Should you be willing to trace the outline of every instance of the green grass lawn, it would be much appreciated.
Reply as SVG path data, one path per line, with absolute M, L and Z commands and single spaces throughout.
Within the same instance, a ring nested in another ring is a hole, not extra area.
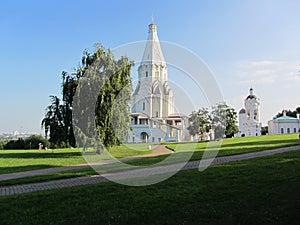
M 16 172 L 47 168 L 53 167 L 64 166 L 86 163 L 86 161 L 82 155 L 79 149 L 57 149 L 53 150 L 13 150 L 0 150 L 0 174 Z M 110 154 L 117 158 L 121 158 L 151 153 L 151 150 L 146 149 L 149 144 L 142 143 L 140 144 L 129 144 L 120 146 L 116 146 L 110 149 Z M 101 155 L 100 158 L 106 158 L 106 155 Z
M 200 173 L 197 169 L 182 171 L 165 181 L 154 185 L 142 187 L 135 187 L 125 186 L 109 182 L 105 183 L 31 193 L 13 196 L 0 197 L 0 224 L 54 224 L 58 225 L 79 224 L 157 224 L 256 224 L 299 224 L 300 216 L 300 150 L 266 157 L 212 166 Z
M 6 173 L 45 168 L 77 164 L 86 162 L 82 156 L 81 152 L 77 149 L 60 149 L 53 152 L 49 151 L 37 151 L 39 150 L 25 151 L 18 150 L 10 151 L 6 150 L 0 151 L 0 174 Z M 218 152 L 218 156 L 230 155 L 264 150 L 295 145 L 299 145 L 300 143 L 297 134 L 291 134 L 287 135 L 278 135 L 254 137 L 250 137 L 226 139 L 222 141 L 222 145 L 220 151 Z M 80 176 L 97 174 L 98 172 L 103 173 L 111 172 L 119 170 L 128 169 L 126 165 L 141 166 L 152 165 L 163 161 L 169 155 L 162 155 L 164 156 L 159 156 L 135 160 L 126 162 L 127 164 L 116 164 L 97 167 L 97 172 L 90 168 L 54 173 L 4 181 L 0 181 L 0 186 L 33 182 L 46 181 L 56 179 L 76 177 Z M 169 147 L 176 149 L 177 153 L 172 155 L 171 163 L 181 161 L 185 154 L 191 154 L 191 160 L 198 160 L 202 158 L 204 151 L 215 151 L 215 149 L 207 149 L 207 142 L 198 143 L 196 142 L 188 142 L 184 143 L 172 143 L 168 144 Z M 148 144 L 142 143 L 140 144 L 129 144 L 115 147 L 110 150 L 111 154 L 118 158 L 127 157 L 140 154 L 140 155 L 149 153 L 152 151 L 147 150 Z M 106 156 L 96 156 L 98 159 Z M 191 152 L 193 148 L 195 148 L 195 153 Z
M 177 156 L 173 160 L 174 162 L 178 161 L 186 155 L 190 155 L 192 160 L 199 160 L 207 157 L 205 156 L 203 157 L 204 152 L 216 152 L 218 156 L 224 156 L 238 154 L 268 150 L 274 149 L 276 148 L 292 146 L 296 145 L 300 145 L 300 141 L 297 134 L 286 134 L 282 135 L 270 135 L 253 137 L 233 138 L 225 139 L 220 142 L 216 143 L 221 146 L 217 150 L 214 146 L 208 146 L 215 143 L 211 142 L 192 142 L 170 143 L 166 143 L 168 148 L 176 151 Z M 131 161 L 127 164 L 138 165 L 150 165 L 161 161 L 167 157 L 165 156 L 157 156 L 150 159 L 141 159 L 137 161 Z

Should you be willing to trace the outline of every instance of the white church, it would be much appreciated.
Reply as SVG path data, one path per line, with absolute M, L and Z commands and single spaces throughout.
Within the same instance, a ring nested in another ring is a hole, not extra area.
M 259 110 L 260 105 L 260 101 L 258 97 L 254 95 L 253 89 L 251 87 L 249 95 L 247 97 L 244 101 L 245 108 L 242 108 L 239 112 L 239 132 L 237 136 L 241 137 L 248 136 L 260 136 L 261 134 L 262 123 L 260 121 L 260 108 Z
M 156 23 L 155 25 L 153 21 L 149 26 L 148 37 L 140 66 L 138 68 L 138 82 L 132 97 L 133 101 L 131 107 L 131 125 L 133 130 L 129 132 L 128 142 L 152 142 L 175 141 L 189 140 L 190 136 L 188 130 L 186 129 L 188 125 L 188 117 L 180 114 L 175 114 L 174 109 L 174 95 L 168 83 L 168 69 L 161 48 L 157 33 Z

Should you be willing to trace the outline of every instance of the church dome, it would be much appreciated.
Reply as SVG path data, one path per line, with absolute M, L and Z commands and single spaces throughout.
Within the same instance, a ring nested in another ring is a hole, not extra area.
M 254 95 L 247 95 L 249 96 L 245 99 L 256 99 L 258 98 Z
M 246 111 L 243 107 L 239 112 L 239 114 L 245 114 L 246 112 Z
M 257 98 L 253 93 L 253 88 L 250 88 L 250 93 L 246 99 L 257 99 Z

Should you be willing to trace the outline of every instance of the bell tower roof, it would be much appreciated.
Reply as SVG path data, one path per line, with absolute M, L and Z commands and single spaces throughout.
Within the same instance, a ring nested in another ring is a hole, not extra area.
M 148 36 L 145 49 L 144 52 L 141 64 L 161 64 L 165 65 L 165 61 L 161 48 L 158 37 L 157 32 L 157 28 L 155 23 L 154 22 L 153 17 L 152 20 L 151 24 L 149 24 L 148 29 Z
M 258 98 L 254 95 L 253 88 L 251 87 L 249 91 L 250 92 L 247 98 L 245 99 L 254 99 L 252 98 L 256 99 Z

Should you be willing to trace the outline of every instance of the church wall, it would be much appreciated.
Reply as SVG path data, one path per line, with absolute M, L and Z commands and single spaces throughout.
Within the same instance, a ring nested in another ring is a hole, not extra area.
M 287 121 L 289 120 L 283 121 L 277 121 L 271 120 L 273 121 L 269 121 L 268 126 L 269 124 L 268 130 L 269 134 L 283 134 L 292 133 L 296 133 L 298 132 L 300 127 L 299 125 L 299 121 Z

